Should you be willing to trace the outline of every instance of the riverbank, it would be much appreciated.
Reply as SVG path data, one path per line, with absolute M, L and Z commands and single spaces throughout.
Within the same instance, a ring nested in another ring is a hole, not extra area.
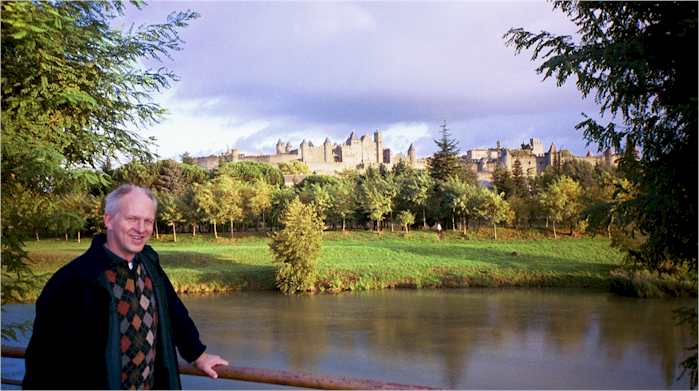
M 610 272 L 620 266 L 623 255 L 610 247 L 607 238 L 546 238 L 535 233 L 526 234 L 531 239 L 493 240 L 468 240 L 458 232 L 448 232 L 441 241 L 433 232 L 418 231 L 408 234 L 384 232 L 381 236 L 372 232 L 360 231 L 351 233 L 327 232 L 324 238 L 322 253 L 318 261 L 318 273 L 315 286 L 317 291 L 369 290 L 391 288 L 528 287 L 564 287 L 608 289 L 612 280 Z M 268 247 L 268 239 L 262 234 L 239 234 L 234 238 L 191 237 L 179 234 L 177 244 L 167 235 L 151 240 L 151 245 L 160 253 L 161 262 L 179 293 L 201 294 L 249 290 L 274 290 L 274 275 L 276 267 Z M 84 251 L 89 244 L 89 239 L 79 244 L 56 239 L 46 239 L 36 242 L 27 242 L 27 249 L 32 260 L 31 268 L 39 277 L 41 284 L 61 266 Z M 26 295 L 25 301 L 34 301 L 41 290 L 37 288 Z M 505 231 L 502 236 L 518 237 Z M 480 232 L 472 232 L 473 237 L 480 237 Z

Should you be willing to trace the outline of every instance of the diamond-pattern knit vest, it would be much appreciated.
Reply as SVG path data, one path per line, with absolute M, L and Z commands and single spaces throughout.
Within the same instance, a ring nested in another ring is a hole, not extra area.
M 122 389 L 152 389 L 154 382 L 154 372 L 156 348 L 157 314 L 152 280 L 147 274 L 137 256 L 134 260 L 134 267 L 130 269 L 125 261 L 113 263 L 111 268 L 105 272 L 106 279 L 109 283 L 116 302 L 116 311 L 119 324 L 121 363 L 121 377 Z

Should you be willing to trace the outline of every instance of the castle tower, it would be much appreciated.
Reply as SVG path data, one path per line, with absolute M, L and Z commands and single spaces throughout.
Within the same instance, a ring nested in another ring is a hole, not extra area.
M 377 129 L 374 134 L 374 141 L 376 152 L 375 154 L 376 158 L 376 163 L 382 163 L 384 159 L 383 158 L 383 143 L 382 136 L 379 130 Z
M 347 140 L 346 139 L 346 143 L 347 145 L 351 145 L 354 143 L 358 141 L 358 140 L 355 135 L 354 132 L 351 132 L 351 133 Z
M 409 161 L 411 166 L 414 166 L 416 162 L 416 152 L 414 147 L 411 143 L 408 149 L 408 155 Z
M 290 153 L 292 148 L 291 143 L 289 142 L 287 142 L 284 148 L 284 152 L 286 153 Z
M 332 154 L 332 144 L 329 138 L 327 136 L 323 144 L 324 154 L 324 160 L 326 163 L 335 161 L 334 160 Z
M 276 154 L 278 155 L 284 153 L 284 145 L 281 140 L 282 139 L 278 139 L 277 143 L 276 144 Z
M 556 165 L 557 163 L 557 151 L 556 147 L 554 143 L 552 143 L 547 154 L 548 156 L 548 165 Z
M 306 158 L 308 155 L 307 151 L 309 147 L 308 142 L 304 139 L 303 138 L 301 145 L 300 143 L 300 147 L 301 161 L 306 162 Z
M 530 143 L 532 153 L 536 156 L 543 156 L 544 154 L 544 147 L 540 139 L 534 138 L 530 138 L 530 140 L 529 145 Z

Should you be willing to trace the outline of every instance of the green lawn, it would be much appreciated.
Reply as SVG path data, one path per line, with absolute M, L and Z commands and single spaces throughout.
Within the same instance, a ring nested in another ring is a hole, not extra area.
M 466 240 L 459 234 L 450 232 L 441 242 L 432 232 L 415 232 L 406 237 L 401 234 L 385 232 L 382 236 L 371 232 L 356 232 L 345 235 L 338 232 L 330 232 L 325 235 L 322 252 L 318 264 L 317 289 L 329 291 L 375 289 L 398 287 L 455 287 L 542 286 L 607 288 L 609 281 L 609 272 L 621 263 L 622 254 L 610 247 L 608 240 L 600 238 L 576 238 L 524 240 Z M 181 234 L 175 244 L 168 235 L 150 243 L 161 254 L 161 262 L 179 293 L 208 293 L 252 289 L 274 289 L 275 265 L 265 237 L 261 235 L 238 235 L 235 239 L 202 237 L 194 238 Z M 81 244 L 55 239 L 46 239 L 38 242 L 26 242 L 34 271 L 44 279 L 68 261 L 83 252 L 90 243 L 85 239 Z M 26 300 L 34 300 L 39 292 L 32 292 Z

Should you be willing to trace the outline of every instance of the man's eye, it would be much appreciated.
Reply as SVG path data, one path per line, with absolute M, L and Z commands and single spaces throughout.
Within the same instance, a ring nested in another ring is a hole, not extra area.
M 146 218 L 145 223 L 149 225 L 154 223 L 154 220 L 147 219 Z
M 136 222 L 137 220 L 137 218 L 135 217 L 129 217 L 128 216 L 127 221 L 132 222 Z

